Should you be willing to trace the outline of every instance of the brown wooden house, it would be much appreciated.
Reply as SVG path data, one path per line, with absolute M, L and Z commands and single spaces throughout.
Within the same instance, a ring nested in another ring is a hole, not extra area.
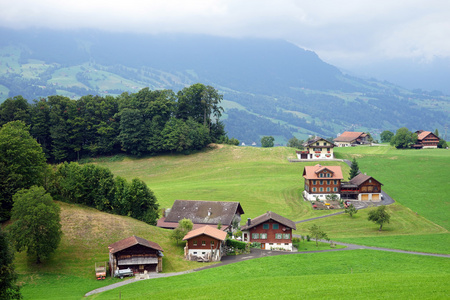
M 296 230 L 296 224 L 292 221 L 273 212 L 270 211 L 253 219 L 248 219 L 247 224 L 241 227 L 243 242 L 256 242 L 261 243 L 261 249 L 274 250 L 283 250 L 292 251 L 292 230 Z
M 415 132 L 416 133 L 418 138 L 416 144 L 411 147 L 419 149 L 426 148 L 437 148 L 440 139 L 433 133 L 429 131 L 420 130 Z
M 162 265 L 163 249 L 158 244 L 136 236 L 132 236 L 130 237 L 119 241 L 108 246 L 109 250 L 109 264 L 111 276 L 115 273 L 113 272 L 120 268 L 120 270 L 130 268 L 134 274 L 152 272 L 162 272 Z
M 186 241 L 186 245 L 184 251 L 185 258 L 189 260 L 204 261 L 220 261 L 224 253 L 225 242 L 227 235 L 227 233 L 212 226 L 207 225 L 191 231 L 182 239 Z
M 341 198 L 345 199 L 365 201 L 382 201 L 381 188 L 382 184 L 378 181 L 372 177 L 362 173 L 360 173 L 349 181 L 347 182 L 343 182 L 341 186 Z
M 342 171 L 340 166 L 323 166 L 319 164 L 313 166 L 305 166 L 303 171 L 304 183 L 304 190 L 303 194 L 305 199 L 312 201 L 317 200 L 325 200 L 327 195 L 335 194 L 339 197 L 341 186 L 341 181 L 343 178 Z

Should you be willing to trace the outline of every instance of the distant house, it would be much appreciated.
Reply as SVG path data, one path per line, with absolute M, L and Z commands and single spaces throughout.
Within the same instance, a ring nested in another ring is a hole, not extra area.
M 424 148 L 437 148 L 440 139 L 433 133 L 429 131 L 420 130 L 415 132 L 417 134 L 418 138 L 416 144 L 411 147 L 419 149 Z
M 261 243 L 261 249 L 274 250 L 283 250 L 292 251 L 292 230 L 296 230 L 296 224 L 292 221 L 273 212 L 270 211 L 253 219 L 248 219 L 247 224 L 241 227 L 243 242 L 256 242 Z
M 334 149 L 334 143 L 320 137 L 317 137 L 307 142 L 304 145 L 304 150 L 300 151 L 296 151 L 298 159 L 334 159 L 333 147 Z
M 349 181 L 347 182 L 342 182 L 341 187 L 341 198 L 346 199 L 353 199 L 363 201 L 382 201 L 381 190 L 381 186 L 384 185 L 372 177 L 362 173 L 360 173 Z
M 135 274 L 149 272 L 162 272 L 162 265 L 163 249 L 158 244 L 136 236 L 133 236 L 119 241 L 108 246 L 109 250 L 109 265 L 111 276 L 113 278 L 114 271 L 130 268 Z
M 369 144 L 368 136 L 366 133 L 362 132 L 354 132 L 346 131 L 333 140 L 338 147 L 347 147 L 366 144 Z
M 196 229 L 205 225 L 211 225 L 215 227 L 219 224 L 221 224 L 221 229 L 225 231 L 230 228 L 234 222 L 239 223 L 244 212 L 239 202 L 211 201 L 183 200 L 176 200 L 171 209 L 166 209 L 164 216 L 157 221 L 157 226 L 163 228 L 173 229 L 177 227 L 179 221 L 185 218 L 192 220 L 194 225 L 193 229 Z
M 336 194 L 339 198 L 341 185 L 341 181 L 343 178 L 342 171 L 340 166 L 323 166 L 319 164 L 313 166 L 305 166 L 303 171 L 304 185 L 304 198 L 311 201 L 318 200 L 325 200 L 327 195 L 332 194 Z
M 191 231 L 182 239 L 186 241 L 186 245 L 184 249 L 184 255 L 187 260 L 204 261 L 220 261 L 224 253 L 225 242 L 227 235 L 227 233 L 214 227 L 206 225 Z

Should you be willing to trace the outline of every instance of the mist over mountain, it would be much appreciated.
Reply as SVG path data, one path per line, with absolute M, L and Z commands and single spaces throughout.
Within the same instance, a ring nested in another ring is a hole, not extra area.
M 408 89 L 383 81 L 367 80 L 344 74 L 337 68 L 322 61 L 314 52 L 305 50 L 283 40 L 225 38 L 199 35 L 148 35 L 117 33 L 84 30 L 72 31 L 28 30 L 24 31 L 1 29 L 0 101 L 20 94 L 30 101 L 50 95 L 59 94 L 73 98 L 77 98 L 86 94 L 117 95 L 123 92 L 136 92 L 141 88 L 178 90 L 197 82 L 213 86 L 224 95 L 224 122 L 229 135 L 247 143 L 258 142 L 263 135 L 273 135 L 281 145 L 294 135 L 302 138 L 315 133 L 329 138 L 345 130 L 370 131 L 375 135 L 386 129 L 393 130 L 405 126 L 413 130 L 422 129 L 443 131 L 449 120 L 450 97 L 440 93 Z

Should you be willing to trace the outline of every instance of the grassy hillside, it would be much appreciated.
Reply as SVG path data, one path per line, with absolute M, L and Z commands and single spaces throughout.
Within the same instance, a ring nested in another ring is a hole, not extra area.
M 122 299 L 135 299 L 138 294 L 148 298 L 155 296 L 167 299 L 178 298 L 181 294 L 189 298 L 200 290 L 205 297 L 216 290 L 221 291 L 215 295 L 229 295 L 229 291 L 241 291 L 239 295 L 253 298 L 262 293 L 293 298 L 301 294 L 309 298 L 342 297 L 350 292 L 357 298 L 404 298 L 413 293 L 421 298 L 442 298 L 445 282 L 449 279 L 447 259 L 365 251 L 346 251 L 339 253 L 329 253 L 294 255 L 250 261 L 233 266 L 171 278 L 148 281 L 122 288 Z M 137 177 L 145 181 L 156 194 L 161 207 L 170 207 L 176 199 L 199 200 L 240 201 L 245 212 L 243 219 L 256 217 L 269 209 L 296 221 L 330 213 L 330 211 L 314 211 L 309 203 L 302 200 L 303 179 L 301 175 L 304 166 L 316 163 L 288 163 L 287 158 L 293 158 L 295 150 L 283 147 L 267 148 L 220 146 L 190 155 L 167 155 L 137 159 L 125 158 L 121 161 L 109 162 L 100 159 L 96 163 L 111 169 L 114 174 L 130 179 Z M 383 188 L 398 202 L 388 207 L 393 219 L 380 233 L 376 225 L 367 221 L 367 210 L 359 211 L 354 218 L 342 215 L 299 224 L 297 233 L 306 234 L 313 222 L 323 227 L 331 239 L 370 245 L 427 252 L 450 253 L 448 193 L 445 187 L 449 177 L 450 152 L 445 150 L 400 151 L 386 147 L 359 147 L 336 150 L 338 157 L 349 158 L 356 156 L 362 171 L 378 179 L 384 184 Z M 63 239 L 54 256 L 45 264 L 37 266 L 22 254 L 16 255 L 16 268 L 20 275 L 25 299 L 80 299 L 87 291 L 118 281 L 109 278 L 105 281 L 95 281 L 93 272 L 94 262 L 108 260 L 107 245 L 133 234 L 159 243 L 165 251 L 163 263 L 164 272 L 180 271 L 199 267 L 197 262 L 187 262 L 182 259 L 182 249 L 169 239 L 170 231 L 154 227 L 129 218 L 101 213 L 94 209 L 59 202 L 62 209 Z M 97 296 L 100 299 L 118 298 L 117 290 Z M 350 169 L 345 163 L 329 162 L 322 165 L 341 165 L 345 175 Z M 242 292 L 242 286 L 259 286 Z M 382 297 L 376 293 L 383 289 Z M 422 189 L 430 191 L 423 195 Z M 270 279 L 267 270 L 271 270 Z
M 448 297 L 447 282 L 450 278 L 450 259 L 441 258 L 363 250 L 326 253 L 303 254 L 269 257 L 256 259 L 180 276 L 143 281 L 89 297 L 89 299 L 120 299 L 133 299 L 204 299 L 332 299 L 345 299 L 350 297 L 356 299 L 405 299 L 413 296 L 418 299 L 443 299 Z
M 169 237 L 171 231 L 152 226 L 128 217 L 112 215 L 100 212 L 95 209 L 60 203 L 63 237 L 60 246 L 52 257 L 40 265 L 36 265 L 33 260 L 28 260 L 25 253 L 16 254 L 16 270 L 20 276 L 19 280 L 23 285 L 22 291 L 25 299 L 79 299 L 87 292 L 93 289 L 116 282 L 118 279 L 108 278 L 102 282 L 95 279 L 94 266 L 95 262 L 108 261 L 108 245 L 125 238 L 134 235 L 156 242 L 164 249 L 163 266 L 163 272 L 171 272 L 192 269 L 198 266 L 197 262 L 184 261 L 182 247 L 177 246 Z

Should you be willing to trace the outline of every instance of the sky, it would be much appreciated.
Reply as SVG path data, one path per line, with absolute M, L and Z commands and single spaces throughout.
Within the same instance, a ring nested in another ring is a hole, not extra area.
M 376 63 L 397 58 L 413 60 L 417 63 L 430 63 L 437 57 L 450 59 L 450 0 L 444 0 L 286 0 L 269 1 L 263 0 L 163 0 L 129 0 L 125 1 L 103 0 L 0 0 L 0 26 L 21 29 L 33 27 L 38 28 L 67 29 L 90 28 L 112 31 L 150 33 L 193 33 L 232 37 L 251 37 L 284 39 L 306 49 L 315 51 L 324 61 L 343 68 L 351 68 L 360 65 Z

